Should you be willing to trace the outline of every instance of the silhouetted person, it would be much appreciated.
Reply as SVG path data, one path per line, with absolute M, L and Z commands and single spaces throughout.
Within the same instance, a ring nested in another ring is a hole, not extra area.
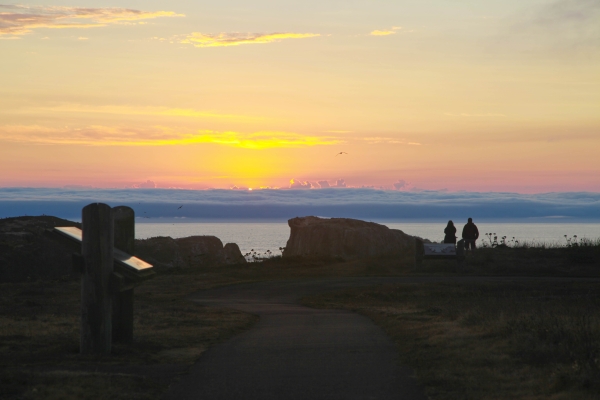
M 449 220 L 447 226 L 444 230 L 445 237 L 444 238 L 444 243 L 451 243 L 456 244 L 456 234 L 457 230 L 455 226 L 454 225 L 452 220 Z
M 478 227 L 472 222 L 472 218 L 468 218 L 468 223 L 464 227 L 462 233 L 462 237 L 465 243 L 465 249 L 469 249 L 473 250 L 477 247 L 475 243 L 479 236 Z

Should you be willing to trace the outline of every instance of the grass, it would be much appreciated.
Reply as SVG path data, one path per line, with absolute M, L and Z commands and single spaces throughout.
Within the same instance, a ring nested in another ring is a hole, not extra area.
M 588 247 L 596 247 L 600 246 L 600 238 L 580 238 L 576 235 L 571 236 L 567 235 L 564 235 L 564 242 L 551 242 L 532 240 L 521 240 L 521 241 L 514 237 L 503 236 L 499 238 L 495 233 L 486 233 L 480 238 L 479 245 L 484 248 L 506 247 L 517 248 L 536 248 L 540 249 L 555 248 Z
M 185 296 L 211 284 L 203 281 L 200 274 L 185 274 L 160 276 L 136 288 L 134 328 L 135 341 L 132 345 L 114 344 L 111 357 L 84 357 L 79 355 L 79 338 L 80 290 L 78 282 L 68 281 L 0 285 L 0 397 L 34 399 L 86 398 L 107 399 L 121 398 L 158 399 L 171 381 L 193 363 L 206 348 L 250 327 L 257 320 L 256 316 L 232 310 L 203 307 L 187 300 Z M 170 379 L 148 379 L 154 370 L 162 371 Z
M 206 307 L 187 301 L 187 296 L 199 290 L 230 284 L 271 280 L 359 276 L 468 275 L 599 276 L 599 248 L 496 248 L 479 249 L 460 266 L 454 261 L 426 260 L 422 268 L 415 269 L 413 257 L 408 254 L 400 259 L 375 259 L 348 261 L 333 259 L 270 258 L 261 262 L 222 267 L 165 270 L 135 289 L 134 343 L 130 346 L 115 344 L 111 357 L 84 357 L 79 355 L 80 282 L 69 279 L 0 284 L 0 398 L 51 399 L 83 397 L 97 399 L 155 399 L 208 348 L 252 326 L 257 316 L 233 310 Z M 434 398 L 485 398 L 495 391 L 533 398 L 564 398 L 563 393 L 580 396 L 596 394 L 595 358 L 568 358 L 573 354 L 584 354 L 577 343 L 584 343 L 574 327 L 589 333 L 588 345 L 593 347 L 597 336 L 596 308 L 589 309 L 590 318 L 575 318 L 589 301 L 596 307 L 596 292 L 593 286 L 569 286 L 562 293 L 559 286 L 546 289 L 542 285 L 523 287 L 499 284 L 487 286 L 427 285 L 349 291 L 312 301 L 315 306 L 346 307 L 368 315 L 398 340 L 404 362 L 414 367 Z M 553 339 L 541 339 L 547 329 L 553 329 L 561 343 L 571 343 L 568 351 L 554 345 Z M 567 320 L 568 329 L 554 329 Z M 561 313 L 544 314 L 544 310 L 556 310 Z
M 305 305 L 322 308 L 344 308 L 366 315 L 383 328 L 398 346 L 401 362 L 413 368 L 430 399 L 596 399 L 600 397 L 600 290 L 597 283 L 553 283 L 532 281 L 528 283 L 393 285 L 373 288 L 351 289 L 303 299 Z
M 257 316 L 229 309 L 205 307 L 189 301 L 186 296 L 199 290 L 225 285 L 256 281 L 344 276 L 389 275 L 404 273 L 401 265 L 410 264 L 410 257 L 403 261 L 385 259 L 344 262 L 334 259 L 321 259 L 307 260 L 273 258 L 263 262 L 223 267 L 177 269 L 161 272 L 155 278 L 145 282 L 135 289 L 134 341 L 132 345 L 114 344 L 111 357 L 83 357 L 79 353 L 80 283 L 66 277 L 62 280 L 0 284 L 0 398 L 41 399 L 85 398 L 90 399 L 158 399 L 178 375 L 186 371 L 206 349 L 252 326 L 257 320 Z
M 425 274 L 454 274 L 490 276 L 537 276 L 600 277 L 600 245 L 574 246 L 568 247 L 542 244 L 523 243 L 516 247 L 504 246 L 478 248 L 474 253 L 468 253 L 464 263 L 460 264 L 452 260 L 424 260 L 423 266 L 417 272 Z

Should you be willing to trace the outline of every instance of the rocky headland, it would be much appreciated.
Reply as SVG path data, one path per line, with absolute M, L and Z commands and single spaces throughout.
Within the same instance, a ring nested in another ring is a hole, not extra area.
M 376 223 L 346 218 L 322 218 L 310 216 L 293 218 L 288 221 L 291 230 L 289 239 L 283 253 L 283 257 L 327 257 L 347 259 L 388 256 L 399 256 L 414 251 L 415 237 L 406 234 L 400 230 L 392 229 Z
M 72 277 L 72 257 L 70 252 L 46 235 L 44 230 L 59 226 L 75 226 L 81 228 L 79 223 L 51 216 L 25 216 L 0 219 L 0 282 L 12 282 L 68 278 Z
M 185 268 L 199 266 L 215 266 L 247 263 L 246 259 L 242 254 L 237 244 L 233 243 L 228 243 L 224 245 L 220 239 L 214 236 L 193 236 L 182 238 L 174 239 L 170 237 L 157 237 L 135 241 L 136 256 L 143 259 L 158 268 Z
M 414 251 L 415 237 L 376 223 L 346 218 L 323 218 L 308 216 L 289 219 L 290 235 L 282 257 L 331 258 L 348 260 L 361 258 L 402 256 Z M 0 219 L 0 282 L 16 282 L 20 281 L 74 278 L 71 256 L 72 250 L 65 247 L 45 231 L 56 226 L 72 226 L 81 227 L 81 224 L 51 216 L 39 216 L 37 217 L 20 217 Z M 174 268 L 213 267 L 246 263 L 247 262 L 236 243 L 228 243 L 224 245 L 220 239 L 214 236 L 192 236 L 183 238 L 157 237 L 135 241 L 135 255 L 154 265 L 157 271 Z
M 82 224 L 51 216 L 23 216 L 0 219 L 0 282 L 17 282 L 41 280 L 72 279 L 78 276 L 72 272 L 72 249 L 65 246 L 45 231 L 55 227 L 75 226 L 80 228 Z M 193 236 L 184 238 L 158 237 L 135 241 L 135 255 L 140 258 L 154 265 L 157 270 L 172 268 L 183 268 L 199 266 L 208 267 L 247 263 L 236 243 L 223 244 L 220 239 L 214 236 Z

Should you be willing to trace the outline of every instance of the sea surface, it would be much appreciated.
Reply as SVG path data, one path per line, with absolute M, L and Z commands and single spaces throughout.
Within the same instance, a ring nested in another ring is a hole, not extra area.
M 187 220 L 183 222 L 177 219 L 166 219 L 160 222 L 152 222 L 136 221 L 136 238 L 141 239 L 160 236 L 169 236 L 175 238 L 199 235 L 212 235 L 221 239 L 223 243 L 237 243 L 244 254 L 252 250 L 263 254 L 270 250 L 271 254 L 281 254 L 279 248 L 285 246 L 290 234 L 290 229 L 285 221 L 225 222 L 214 222 Z M 567 238 L 573 240 L 573 236 L 577 234 L 577 240 L 586 239 L 595 240 L 600 238 L 600 223 L 530 223 L 482 222 L 477 224 L 480 234 L 479 245 L 488 240 L 485 234 L 490 232 L 500 240 L 504 235 L 509 245 L 513 238 L 521 243 L 525 242 L 552 245 L 566 245 Z M 408 234 L 438 242 L 443 240 L 445 223 L 419 222 L 393 222 L 377 221 L 393 229 L 399 229 Z M 463 225 L 456 223 L 459 237 Z

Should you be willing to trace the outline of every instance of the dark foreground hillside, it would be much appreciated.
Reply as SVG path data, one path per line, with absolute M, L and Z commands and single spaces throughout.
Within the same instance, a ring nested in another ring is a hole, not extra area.
M 82 226 L 78 223 L 51 216 L 25 216 L 0 219 L 0 282 L 16 282 L 55 279 L 63 279 L 71 277 L 71 254 L 45 234 L 45 230 L 58 226 Z
M 204 289 L 249 282 L 270 282 L 276 289 L 281 281 L 333 280 L 345 277 L 389 277 L 388 286 L 356 288 L 306 299 L 305 303 L 317 307 L 347 308 L 368 315 L 399 344 L 399 359 L 412 368 L 432 399 L 597 399 L 600 392 L 600 329 L 598 279 L 587 278 L 600 275 L 600 247 L 597 242 L 587 246 L 552 248 L 483 248 L 468 256 L 462 265 L 453 260 L 426 260 L 421 268 L 414 267 L 414 256 L 363 259 L 348 261 L 332 258 L 273 257 L 262 262 L 227 265 L 217 268 L 195 264 L 189 268 L 177 267 L 158 269 L 156 276 L 135 288 L 134 341 L 132 345 L 114 344 L 110 357 L 96 358 L 79 355 L 80 284 L 71 273 L 70 250 L 44 236 L 44 229 L 59 225 L 79 225 L 59 218 L 43 216 L 0 219 L 0 398 L 25 399 L 158 399 L 209 347 L 253 326 L 258 316 L 221 307 L 207 307 L 188 300 L 190 295 Z M 409 283 L 392 285 L 392 279 L 406 279 Z

